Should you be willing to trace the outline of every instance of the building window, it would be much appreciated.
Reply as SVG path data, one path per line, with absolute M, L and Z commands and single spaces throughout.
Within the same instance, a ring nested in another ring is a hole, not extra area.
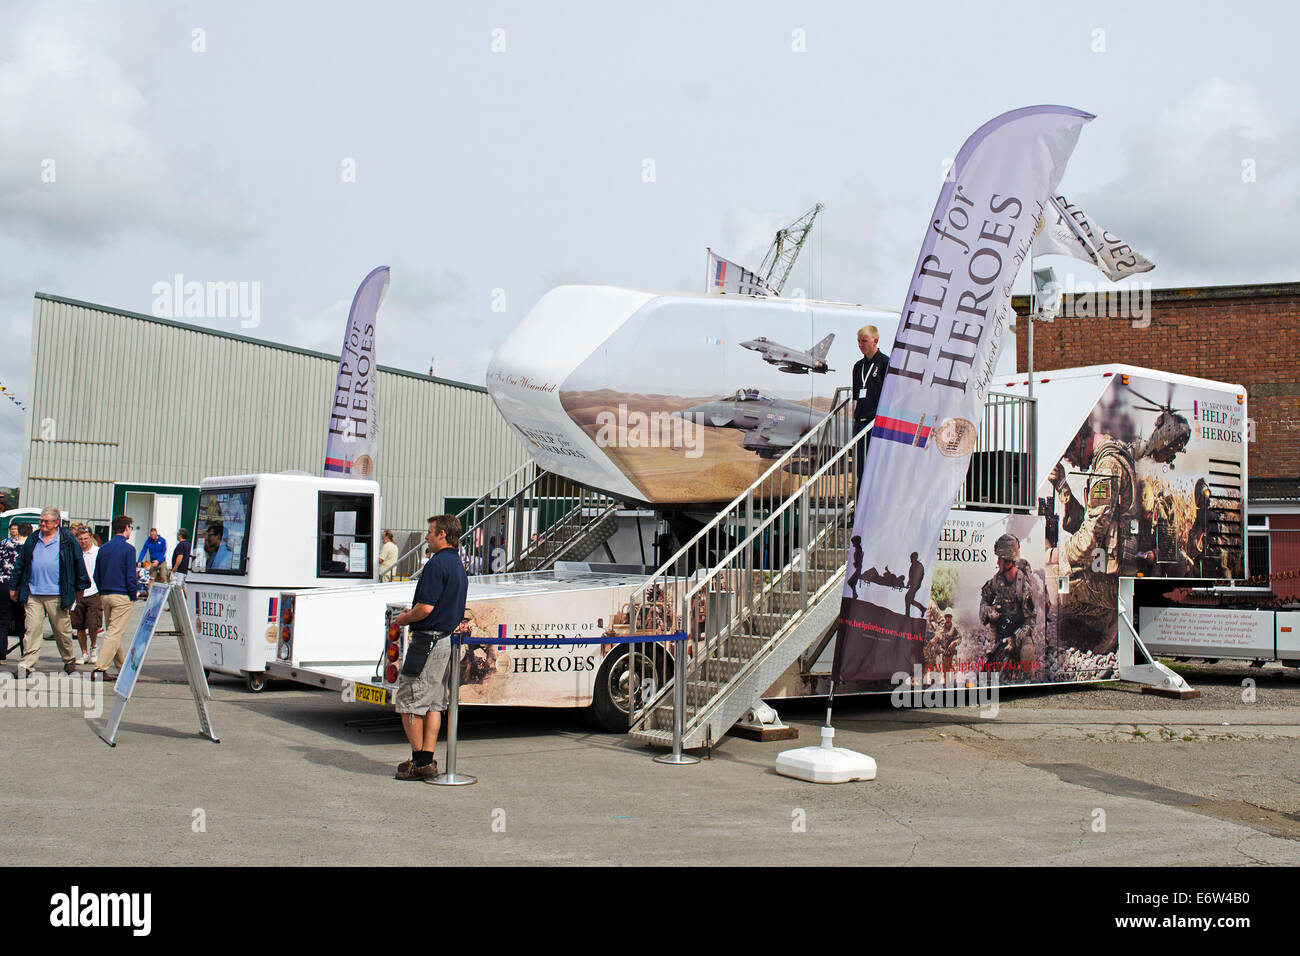
M 1258 534 L 1252 532 L 1248 536 L 1248 560 L 1249 574 L 1253 577 L 1270 575 L 1269 537 L 1266 533 Z
M 373 578 L 372 561 L 374 496 L 319 492 L 318 555 L 318 577 Z
M 1268 576 L 1271 572 L 1269 523 L 1267 515 L 1248 514 L 1248 529 L 1247 540 L 1248 562 L 1248 572 L 1251 577 Z

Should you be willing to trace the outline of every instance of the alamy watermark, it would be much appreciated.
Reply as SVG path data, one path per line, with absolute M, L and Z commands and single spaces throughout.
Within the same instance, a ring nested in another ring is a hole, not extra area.
M 598 447 L 633 448 L 662 448 L 681 449 L 687 459 L 697 459 L 703 456 L 704 427 L 700 419 L 678 412 L 655 412 L 630 411 L 625 403 L 620 403 L 616 412 L 605 409 L 596 415 L 595 423 L 599 427 L 595 437 Z
M 151 290 L 153 295 L 152 314 L 161 318 L 227 319 L 239 318 L 241 328 L 254 328 L 260 325 L 260 281 L 186 281 L 183 274 L 177 273 L 170 279 L 154 283 Z
M 51 896 L 49 922 L 54 928 L 129 928 L 135 937 L 148 936 L 151 931 L 152 894 L 148 892 L 83 892 L 78 885 L 72 885 L 67 893 L 57 893 Z
M 996 718 L 999 711 L 999 676 L 996 671 L 978 672 L 972 675 L 973 680 L 966 680 L 959 686 L 941 686 L 935 682 L 925 686 L 923 668 L 918 663 L 910 675 L 901 671 L 893 673 L 891 680 L 894 688 L 891 694 L 891 705 L 897 708 L 945 708 L 975 706 L 980 707 L 980 717 L 986 719 Z
M 1151 323 L 1152 283 L 1146 282 L 1099 290 L 1096 284 L 1087 280 L 1076 280 L 1072 274 L 1067 274 L 1065 281 L 1048 283 L 1039 295 L 1037 307 L 1041 314 L 1045 304 L 1060 295 L 1060 306 L 1056 316 L 1062 318 L 1116 318 L 1131 321 L 1134 328 L 1147 328 Z
M 81 709 L 85 717 L 92 719 L 100 717 L 103 712 L 103 694 L 104 682 L 93 680 L 89 674 L 43 673 L 39 672 L 21 680 L 8 673 L 0 673 L 0 708 L 30 708 L 34 709 L 61 708 Z

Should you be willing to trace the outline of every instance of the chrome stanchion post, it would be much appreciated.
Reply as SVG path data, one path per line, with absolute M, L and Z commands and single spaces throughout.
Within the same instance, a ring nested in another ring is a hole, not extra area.
M 449 662 L 451 682 L 447 716 L 447 763 L 445 772 L 424 782 L 434 785 L 451 786 L 461 786 L 477 783 L 477 777 L 456 773 L 456 757 L 458 726 L 458 703 L 460 680 L 460 653 L 461 643 L 458 635 L 454 632 L 450 635 L 451 645 L 451 658 Z
M 685 632 L 679 632 L 675 645 L 673 729 L 673 750 L 671 754 L 656 756 L 653 761 L 664 764 L 681 765 L 695 764 L 699 762 L 699 758 L 682 753 L 682 740 L 685 703 L 685 673 L 687 664 Z

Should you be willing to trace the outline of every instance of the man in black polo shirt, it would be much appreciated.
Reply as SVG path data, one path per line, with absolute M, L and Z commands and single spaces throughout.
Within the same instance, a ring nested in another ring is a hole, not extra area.
M 852 387 L 854 433 L 858 432 L 875 417 L 884 380 L 888 366 L 888 356 L 878 349 L 879 333 L 875 325 L 867 325 L 858 330 L 857 342 L 863 357 L 853 366 Z M 859 444 L 856 455 L 857 480 L 860 484 L 871 432 Z
M 401 716 L 405 732 L 412 749 L 412 757 L 398 766 L 396 780 L 424 780 L 438 775 L 434 752 L 442 721 L 442 712 L 448 708 L 450 693 L 451 633 L 464 619 L 468 582 L 458 551 L 461 524 L 454 515 L 438 515 L 429 518 L 426 539 L 433 553 L 422 569 L 411 608 L 393 620 L 399 626 L 409 626 L 408 647 L 395 694 L 395 709 Z

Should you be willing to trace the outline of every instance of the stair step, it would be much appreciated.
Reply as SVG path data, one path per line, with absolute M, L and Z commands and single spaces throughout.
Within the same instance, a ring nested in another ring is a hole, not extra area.
M 718 639 L 713 645 L 710 653 L 712 658 L 725 657 L 747 660 L 760 652 L 767 643 L 768 638 L 742 634 L 733 634 Z
M 647 729 L 631 731 L 629 735 L 635 742 L 656 746 L 672 747 L 673 737 L 671 728 L 667 729 Z
M 793 616 L 791 613 L 778 613 L 760 613 L 750 615 L 746 621 L 745 629 L 748 636 L 760 636 L 766 638 L 774 635 L 791 621 Z

